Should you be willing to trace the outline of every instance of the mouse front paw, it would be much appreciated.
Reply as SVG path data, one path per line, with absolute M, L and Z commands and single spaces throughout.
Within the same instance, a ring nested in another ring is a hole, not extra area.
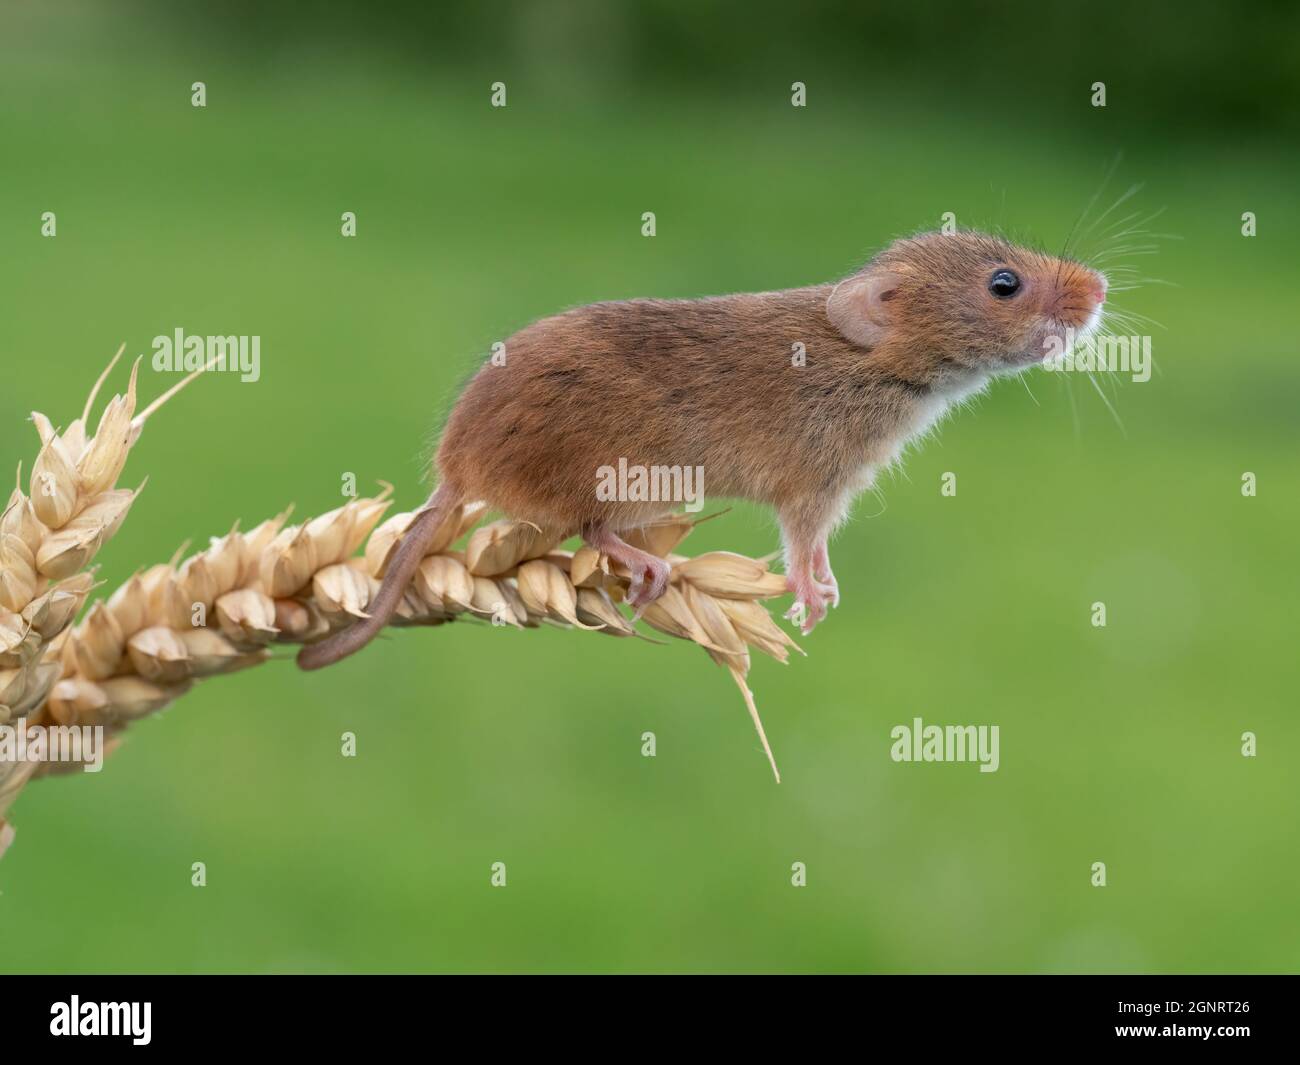
M 819 591 L 826 600 L 831 608 L 835 608 L 839 606 L 840 600 L 840 595 L 838 583 L 832 574 L 827 581 L 820 579 L 815 582 Z
M 827 546 L 823 541 L 813 552 L 813 577 L 815 582 L 824 595 L 828 597 L 831 607 L 838 607 L 840 600 L 838 582 L 831 569 L 829 559 Z

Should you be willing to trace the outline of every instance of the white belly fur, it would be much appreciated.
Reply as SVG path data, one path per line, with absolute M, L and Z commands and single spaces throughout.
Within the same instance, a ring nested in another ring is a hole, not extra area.
M 949 411 L 984 391 L 990 379 L 986 374 L 978 374 L 935 390 L 932 394 L 917 402 L 912 417 L 894 438 L 882 444 L 863 470 L 858 479 L 856 490 L 861 491 L 871 487 L 877 471 L 898 461 L 908 444 L 923 437 L 942 420 Z

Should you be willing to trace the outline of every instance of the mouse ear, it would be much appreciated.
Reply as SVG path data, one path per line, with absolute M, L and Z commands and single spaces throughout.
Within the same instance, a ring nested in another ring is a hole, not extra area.
M 892 309 L 890 303 L 904 279 L 901 274 L 883 270 L 855 276 L 838 283 L 827 301 L 827 313 L 830 320 L 843 336 L 856 344 L 866 347 L 875 346 L 883 339 L 892 320 Z

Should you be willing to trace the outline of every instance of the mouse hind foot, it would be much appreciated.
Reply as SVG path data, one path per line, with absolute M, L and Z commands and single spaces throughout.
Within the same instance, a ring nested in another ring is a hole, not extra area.
M 607 556 L 612 562 L 626 568 L 631 576 L 626 600 L 634 609 L 634 619 L 639 619 L 645 608 L 662 596 L 667 589 L 671 574 L 671 566 L 666 560 L 628 544 L 606 525 L 585 527 L 582 534 L 585 543 Z

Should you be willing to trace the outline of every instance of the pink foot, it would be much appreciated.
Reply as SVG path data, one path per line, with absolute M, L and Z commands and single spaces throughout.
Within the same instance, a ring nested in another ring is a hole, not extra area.
M 672 567 L 664 560 L 647 555 L 646 559 L 636 564 L 626 563 L 633 574 L 626 600 L 635 610 L 634 619 L 639 619 L 645 608 L 662 596 L 668 587 Z
M 829 564 L 828 549 L 826 544 L 822 543 L 815 550 L 813 556 L 813 575 L 820 591 L 829 599 L 831 607 L 838 607 L 840 599 L 838 584 Z
M 671 565 L 663 559 L 628 544 L 608 529 L 594 528 L 584 532 L 584 540 L 592 547 L 602 552 L 612 561 L 630 571 L 631 577 L 626 600 L 634 609 L 634 620 L 639 619 L 646 608 L 663 595 L 667 588 L 671 577 Z
M 794 621 L 803 635 L 808 635 L 819 622 L 826 618 L 829 606 L 835 597 L 835 593 L 831 588 L 816 581 L 809 576 L 798 577 L 792 576 L 787 578 L 788 589 L 795 595 L 795 603 L 785 615 L 787 619 Z

